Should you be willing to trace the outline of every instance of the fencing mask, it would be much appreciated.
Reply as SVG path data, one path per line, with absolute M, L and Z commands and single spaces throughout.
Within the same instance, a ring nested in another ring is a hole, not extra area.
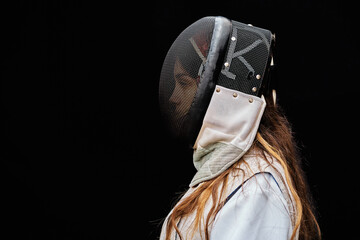
M 265 104 L 261 97 L 268 89 L 268 71 L 272 56 L 273 34 L 268 30 L 241 23 L 222 17 L 205 17 L 188 26 L 176 39 L 170 48 L 165 58 L 161 72 L 159 86 L 159 101 L 160 109 L 171 132 L 178 137 L 185 138 L 191 146 L 196 147 L 200 140 L 201 136 L 206 129 L 205 125 L 206 115 L 215 111 L 218 118 L 225 119 L 225 123 L 228 127 L 232 128 L 226 119 L 236 118 L 236 110 L 230 109 L 232 100 L 238 100 L 233 107 L 241 110 L 241 114 L 250 118 L 248 127 L 257 129 L 256 123 L 251 122 L 261 117 Z M 211 123 L 214 119 L 207 119 L 207 126 L 218 124 L 219 119 Z M 221 99 L 216 100 L 222 93 L 231 100 Z M 233 135 L 234 129 L 227 129 L 228 135 Z M 251 108 L 256 108 L 255 115 L 251 117 Z M 217 107 L 208 108 L 213 100 Z M 225 141 L 223 136 L 216 136 L 219 141 Z M 211 118 L 215 117 L 212 113 Z

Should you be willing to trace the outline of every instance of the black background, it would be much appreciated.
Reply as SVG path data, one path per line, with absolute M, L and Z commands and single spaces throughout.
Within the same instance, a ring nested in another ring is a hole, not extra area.
M 357 236 L 359 219 L 357 154 L 359 117 L 357 104 L 360 61 L 358 40 L 357 7 L 344 1 L 269 1 L 264 0 L 230 1 L 159 1 L 111 3 L 84 1 L 13 1 L 2 9 L 2 55 L 1 136 L 4 141 L 1 145 L 0 185 L 2 204 L 0 215 L 2 222 L 0 237 L 6 239 L 157 239 L 161 223 L 175 201 L 177 194 L 185 190 L 195 171 L 192 164 L 191 151 L 184 149 L 184 145 L 170 138 L 162 127 L 157 106 L 157 88 L 162 62 L 172 42 L 183 29 L 201 17 L 218 15 L 271 30 L 276 33 L 277 43 L 276 57 L 279 101 L 291 122 L 300 147 L 310 188 L 313 194 L 324 239 L 353 239 Z

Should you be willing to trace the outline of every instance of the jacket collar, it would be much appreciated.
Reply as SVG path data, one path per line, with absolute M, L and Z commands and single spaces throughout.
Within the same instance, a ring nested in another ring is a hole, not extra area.
M 194 146 L 193 162 L 197 171 L 190 184 L 190 188 L 204 181 L 209 180 L 219 175 L 237 161 L 248 151 L 252 144 L 256 135 L 266 104 L 265 100 L 263 96 L 261 98 L 230 89 L 217 85 L 213 94 L 208 108 L 204 118 L 202 126 Z

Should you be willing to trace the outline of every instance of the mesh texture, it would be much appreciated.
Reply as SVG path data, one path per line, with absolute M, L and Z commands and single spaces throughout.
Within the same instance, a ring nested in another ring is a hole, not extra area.
M 211 42 L 212 35 L 215 21 L 215 17 L 207 17 L 199 20 L 188 27 L 178 36 L 170 48 L 165 58 L 161 72 L 159 86 L 159 101 L 160 109 L 170 130 L 177 136 L 182 136 L 183 124 L 191 108 L 199 83 L 201 80 L 201 75 L 205 67 L 207 56 Z

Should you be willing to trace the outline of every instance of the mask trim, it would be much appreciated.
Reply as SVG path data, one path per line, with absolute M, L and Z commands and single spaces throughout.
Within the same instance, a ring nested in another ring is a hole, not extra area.
M 215 88 L 216 83 L 219 74 L 221 70 L 221 64 L 223 61 L 229 37 L 231 32 L 232 26 L 231 22 L 227 19 L 223 17 L 215 17 L 215 23 L 211 43 L 206 62 L 205 62 L 202 75 L 201 75 L 197 91 L 183 126 L 184 126 L 184 131 L 186 136 L 188 136 L 189 142 L 192 145 L 195 141 L 202 123 L 202 120 L 205 114 L 213 92 Z

